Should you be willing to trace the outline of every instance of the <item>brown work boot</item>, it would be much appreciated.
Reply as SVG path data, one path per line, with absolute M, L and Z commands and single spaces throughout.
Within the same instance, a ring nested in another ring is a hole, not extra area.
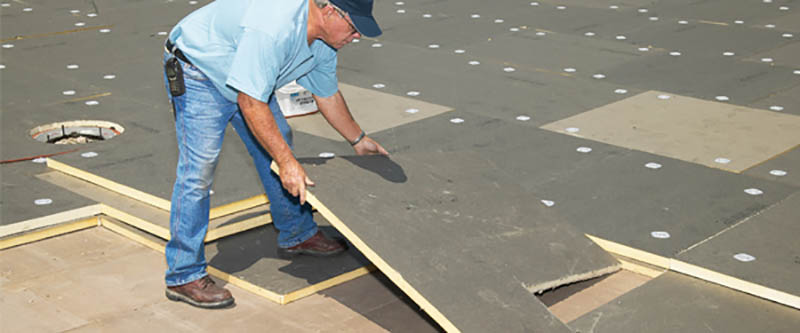
M 167 287 L 166 292 L 166 297 L 171 300 L 176 301 L 182 301 L 197 307 L 211 309 L 228 307 L 234 303 L 234 299 L 229 290 L 215 285 L 215 282 L 207 275 L 202 278 L 180 286 Z
M 292 247 L 286 248 L 279 248 L 279 254 L 284 257 L 295 255 L 304 254 L 315 256 L 332 256 L 344 252 L 347 248 L 346 243 L 340 239 L 331 239 L 327 237 L 319 230 L 316 234 L 304 242 Z

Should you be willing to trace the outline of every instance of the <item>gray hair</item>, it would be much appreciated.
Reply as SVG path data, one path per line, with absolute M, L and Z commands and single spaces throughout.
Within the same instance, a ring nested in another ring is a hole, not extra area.
M 329 1 L 330 0 L 314 0 L 315 5 L 319 8 L 323 8 L 330 4 Z

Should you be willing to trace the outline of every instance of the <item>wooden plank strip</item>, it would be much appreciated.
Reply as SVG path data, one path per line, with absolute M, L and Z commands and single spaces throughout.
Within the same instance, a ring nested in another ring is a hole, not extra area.
M 269 202 L 265 194 L 261 194 L 249 198 L 211 208 L 210 211 L 210 219 L 214 219 L 248 209 L 256 207 L 260 205 L 268 204 Z
M 369 274 L 376 269 L 372 264 L 368 266 L 362 267 L 352 271 L 315 284 L 299 290 L 284 295 L 282 304 L 287 304 L 326 289 L 349 281 L 362 276 Z
M 667 269 L 670 267 L 670 259 L 644 251 L 614 242 L 603 239 L 592 235 L 586 234 L 587 237 L 596 243 L 600 247 L 608 252 L 622 256 L 631 258 L 648 264 Z
M 47 163 L 48 167 L 99 186 L 117 193 L 166 211 L 170 211 L 171 202 L 170 201 L 119 183 L 97 175 L 74 167 L 51 158 L 48 158 Z M 209 219 L 214 219 L 265 204 L 269 203 L 266 195 L 261 194 L 249 198 L 219 206 L 211 208 L 209 214 Z
M 800 309 L 800 297 L 754 283 L 716 272 L 711 270 L 674 259 L 670 261 L 670 270 L 733 289 L 798 309 Z
M 0 226 L 0 237 L 4 237 L 36 229 L 43 228 L 96 215 L 101 214 L 102 210 L 101 205 L 92 205 L 45 216 L 10 224 L 8 225 Z
M 53 169 L 86 181 L 97 185 L 126 196 L 145 203 L 160 209 L 170 211 L 170 201 L 158 197 L 135 189 L 79 169 L 60 162 L 52 158 L 48 158 L 47 162 L 47 166 Z
M 76 231 L 94 227 L 99 225 L 99 221 L 97 217 L 92 217 L 69 223 L 59 225 L 54 227 L 32 232 L 9 238 L 0 240 L 0 250 L 22 245 L 44 239 L 57 236 Z
M 112 231 L 138 243 L 149 248 L 157 251 L 161 253 L 165 253 L 165 245 L 142 235 L 142 233 L 131 230 L 131 227 L 127 226 L 122 222 L 120 222 L 108 217 L 101 216 L 100 221 L 102 226 Z
M 272 223 L 272 217 L 270 213 L 265 214 L 234 223 L 220 226 L 209 230 L 205 238 L 206 243 L 228 236 L 232 235 Z
M 167 228 L 160 226 L 113 207 L 103 204 L 103 213 L 130 225 L 140 229 L 165 240 L 170 240 L 170 232 Z
M 207 266 L 207 270 L 211 275 L 238 287 L 268 299 L 279 304 L 286 304 L 284 300 L 284 296 L 258 286 L 248 282 L 230 274 L 226 273 L 211 266 Z

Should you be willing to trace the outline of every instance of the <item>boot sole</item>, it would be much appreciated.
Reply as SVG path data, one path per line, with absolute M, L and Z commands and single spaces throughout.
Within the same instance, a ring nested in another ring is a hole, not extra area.
M 231 298 L 216 302 L 198 302 L 182 294 L 166 289 L 165 294 L 168 299 L 174 301 L 184 302 L 196 307 L 200 308 L 209 309 L 217 309 L 231 307 L 234 303 L 234 298 Z

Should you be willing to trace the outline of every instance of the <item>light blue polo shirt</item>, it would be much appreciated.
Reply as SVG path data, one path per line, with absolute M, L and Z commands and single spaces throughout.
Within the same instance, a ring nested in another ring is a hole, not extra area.
M 194 65 L 204 72 L 226 98 L 235 103 L 238 90 L 263 102 L 268 102 L 273 91 L 295 80 L 302 86 L 314 94 L 323 97 L 331 96 L 338 91 L 336 72 L 337 51 L 320 40 L 316 40 L 309 46 L 307 40 L 308 0 L 284 0 L 276 1 L 254 0 L 217 0 L 197 10 L 181 20 L 171 32 L 169 37 Z

